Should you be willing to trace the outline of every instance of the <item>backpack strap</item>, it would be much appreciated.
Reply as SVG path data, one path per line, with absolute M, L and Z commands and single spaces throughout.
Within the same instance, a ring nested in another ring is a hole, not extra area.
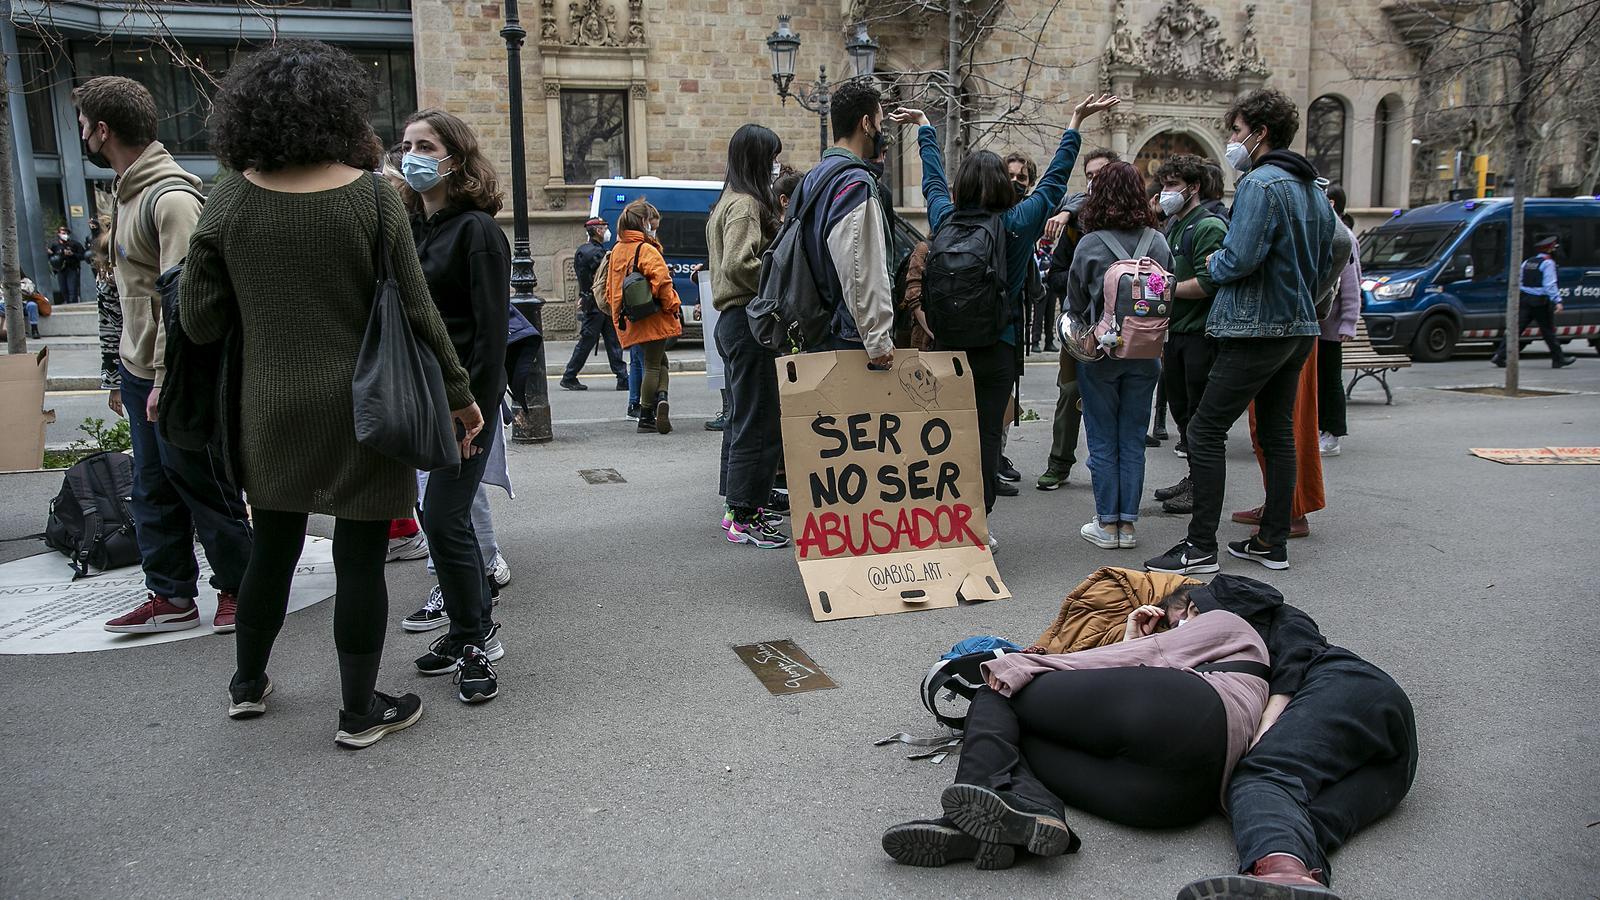
M 1146 258 L 1157 232 L 1153 229 L 1149 228 L 1145 228 L 1138 243 L 1133 256 L 1134 260 Z
M 1127 248 L 1115 237 L 1105 230 L 1099 230 L 1091 233 L 1100 238 L 1115 255 L 1117 259 L 1126 259 L 1130 258 Z
M 376 211 L 377 232 L 375 246 L 374 272 L 378 283 L 382 284 L 390 279 L 390 261 L 381 194 L 381 176 L 373 172 L 372 180 Z
M 186 177 L 174 175 L 160 180 L 143 192 L 140 202 L 140 221 L 141 227 L 146 235 L 154 235 L 159 245 L 155 221 L 156 207 L 160 199 L 167 194 L 175 191 L 189 194 L 194 197 L 203 205 L 205 197 Z

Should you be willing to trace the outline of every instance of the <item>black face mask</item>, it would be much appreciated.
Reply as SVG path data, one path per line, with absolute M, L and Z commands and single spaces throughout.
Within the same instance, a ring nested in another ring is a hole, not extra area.
M 110 161 L 103 155 L 103 142 L 101 150 L 91 150 L 87 139 L 80 138 L 83 154 L 87 161 L 96 166 L 109 169 L 112 167 Z
M 1012 181 L 1011 183 L 1018 200 L 1024 199 L 1028 193 L 1028 187 L 1020 182 Z
M 872 148 L 867 158 L 870 159 L 877 159 L 883 156 L 887 145 L 887 139 L 884 132 L 881 128 L 873 135 L 873 141 Z

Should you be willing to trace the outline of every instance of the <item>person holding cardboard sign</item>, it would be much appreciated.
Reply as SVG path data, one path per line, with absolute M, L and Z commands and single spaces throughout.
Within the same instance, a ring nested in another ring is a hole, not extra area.
M 1020 200 L 1003 161 L 993 152 L 981 151 L 966 158 L 957 173 L 953 193 L 946 181 L 938 134 L 923 111 L 903 106 L 888 117 L 895 124 L 916 124 L 923 171 L 923 187 L 932 233 L 923 284 L 922 307 L 939 350 L 964 350 L 971 368 L 977 408 L 986 510 L 993 510 L 1006 406 L 1020 372 L 1025 282 L 1031 275 L 1033 249 L 1044 232 L 1045 222 L 1061 203 L 1081 142 L 1078 130 L 1083 120 L 1120 102 L 1119 96 L 1089 96 L 1078 104 L 1049 167 L 1033 192 Z M 969 276 L 976 290 L 998 278 L 1001 282 L 987 302 L 962 304 Z M 949 293 L 949 302 L 936 295 L 935 286 Z

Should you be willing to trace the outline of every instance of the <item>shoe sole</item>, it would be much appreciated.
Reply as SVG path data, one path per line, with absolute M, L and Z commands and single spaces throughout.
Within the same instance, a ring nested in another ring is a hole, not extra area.
M 402 620 L 401 625 L 404 631 L 415 633 L 423 633 L 447 626 L 449 622 L 448 616 L 439 619 L 426 622 L 415 621 L 409 618 Z
M 213 624 L 212 631 L 216 634 L 225 634 L 234 633 L 236 630 L 236 623 L 234 624 L 219 625 Z
M 730 531 L 727 538 L 729 543 L 737 545 L 749 545 L 761 549 L 781 549 L 789 546 L 789 542 L 771 542 L 743 536 L 736 536 Z
M 666 401 L 659 401 L 656 406 L 656 429 L 657 433 L 665 435 L 671 432 L 672 428 L 669 415 L 669 403 Z
M 1187 451 L 1180 451 L 1175 448 L 1174 452 L 1177 457 L 1184 459 L 1188 459 L 1189 455 Z
M 237 703 L 233 702 L 230 694 L 230 704 L 228 710 L 228 717 L 232 719 L 245 719 L 257 717 L 263 715 L 267 709 L 265 701 L 267 697 L 271 695 L 274 689 L 273 683 L 269 680 L 260 698 L 255 701 L 248 701 Z
M 1130 549 L 1137 548 L 1138 544 L 1138 539 L 1136 538 L 1124 539 L 1119 537 L 1117 544 L 1117 549 Z
M 1013 484 L 1020 483 L 1022 479 L 1019 473 L 1017 477 L 1010 477 L 1001 474 L 997 474 L 998 480 Z
M 483 703 L 493 699 L 498 696 L 498 686 L 488 693 L 475 693 L 469 697 L 465 691 L 458 691 L 458 699 L 462 702 L 468 704 L 474 704 Z
M 1337 450 L 1320 451 L 1320 455 L 1325 458 L 1337 457 L 1337 456 L 1341 455 L 1341 450 Z
M 1080 537 L 1084 540 L 1102 549 L 1116 549 L 1120 546 L 1118 540 L 1114 538 L 1108 541 L 1103 539 L 1095 538 L 1089 536 L 1080 531 Z
M 1270 560 L 1262 556 L 1246 552 L 1239 552 L 1230 546 L 1228 550 L 1229 554 L 1236 558 L 1254 561 L 1269 569 L 1276 571 L 1282 571 L 1290 568 L 1289 562 L 1285 561 Z
M 961 831 L 984 843 L 1022 846 L 1037 856 L 1057 856 L 1068 852 L 1072 841 L 1072 832 L 1065 822 L 1050 817 L 1027 814 L 1012 808 L 993 791 L 973 785 L 952 784 L 941 794 L 941 804 L 945 813 Z
M 344 748 L 359 749 L 368 747 L 387 736 L 416 724 L 422 716 L 422 710 L 420 706 L 411 716 L 405 719 L 376 726 L 365 731 L 353 734 L 340 730 L 336 734 L 335 742 Z
M 129 625 L 113 625 L 107 624 L 103 626 L 104 630 L 111 633 L 128 634 L 145 634 L 174 632 L 187 630 L 197 627 L 202 623 L 197 615 L 192 619 L 176 622 L 148 623 Z
M 577 382 L 572 383 L 558 382 L 559 386 L 563 389 L 571 391 L 582 391 L 589 390 L 587 386 Z
M 1279 884 L 1241 875 L 1230 875 L 1204 879 L 1190 883 L 1179 891 L 1176 900 L 1341 900 L 1331 889 L 1302 885 L 1291 885 Z
M 1048 486 L 1041 484 L 1036 485 L 1036 489 L 1042 491 L 1054 491 L 1060 489 L 1064 483 L 1058 483 Z
M 1158 567 L 1146 564 L 1146 571 L 1156 573 L 1179 575 L 1202 574 L 1211 574 L 1220 572 L 1220 564 L 1216 562 L 1201 563 L 1185 566 L 1169 568 Z
M 430 551 L 426 546 L 418 550 L 412 550 L 397 554 L 386 556 L 385 562 L 390 563 L 404 561 L 411 561 L 428 558 Z
M 987 870 L 1009 869 L 1015 862 L 1015 848 L 1007 844 L 993 844 L 981 842 L 957 829 L 929 823 L 910 823 L 890 829 L 882 838 L 882 847 L 889 856 L 902 864 L 923 867 L 936 867 L 971 858 L 976 868 Z

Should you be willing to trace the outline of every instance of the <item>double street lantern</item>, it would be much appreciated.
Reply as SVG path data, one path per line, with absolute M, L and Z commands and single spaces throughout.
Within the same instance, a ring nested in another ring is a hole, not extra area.
M 809 87 L 791 91 L 801 39 L 791 28 L 789 14 L 779 14 L 778 29 L 768 36 L 766 43 L 771 55 L 772 75 L 779 97 L 785 104 L 792 97 L 806 110 L 816 113 L 819 118 L 819 152 L 826 152 L 832 87 L 828 80 L 825 65 L 819 66 L 819 76 Z M 852 38 L 845 45 L 852 67 L 852 77 L 869 77 L 875 72 L 878 44 L 868 35 L 866 23 L 856 23 Z

